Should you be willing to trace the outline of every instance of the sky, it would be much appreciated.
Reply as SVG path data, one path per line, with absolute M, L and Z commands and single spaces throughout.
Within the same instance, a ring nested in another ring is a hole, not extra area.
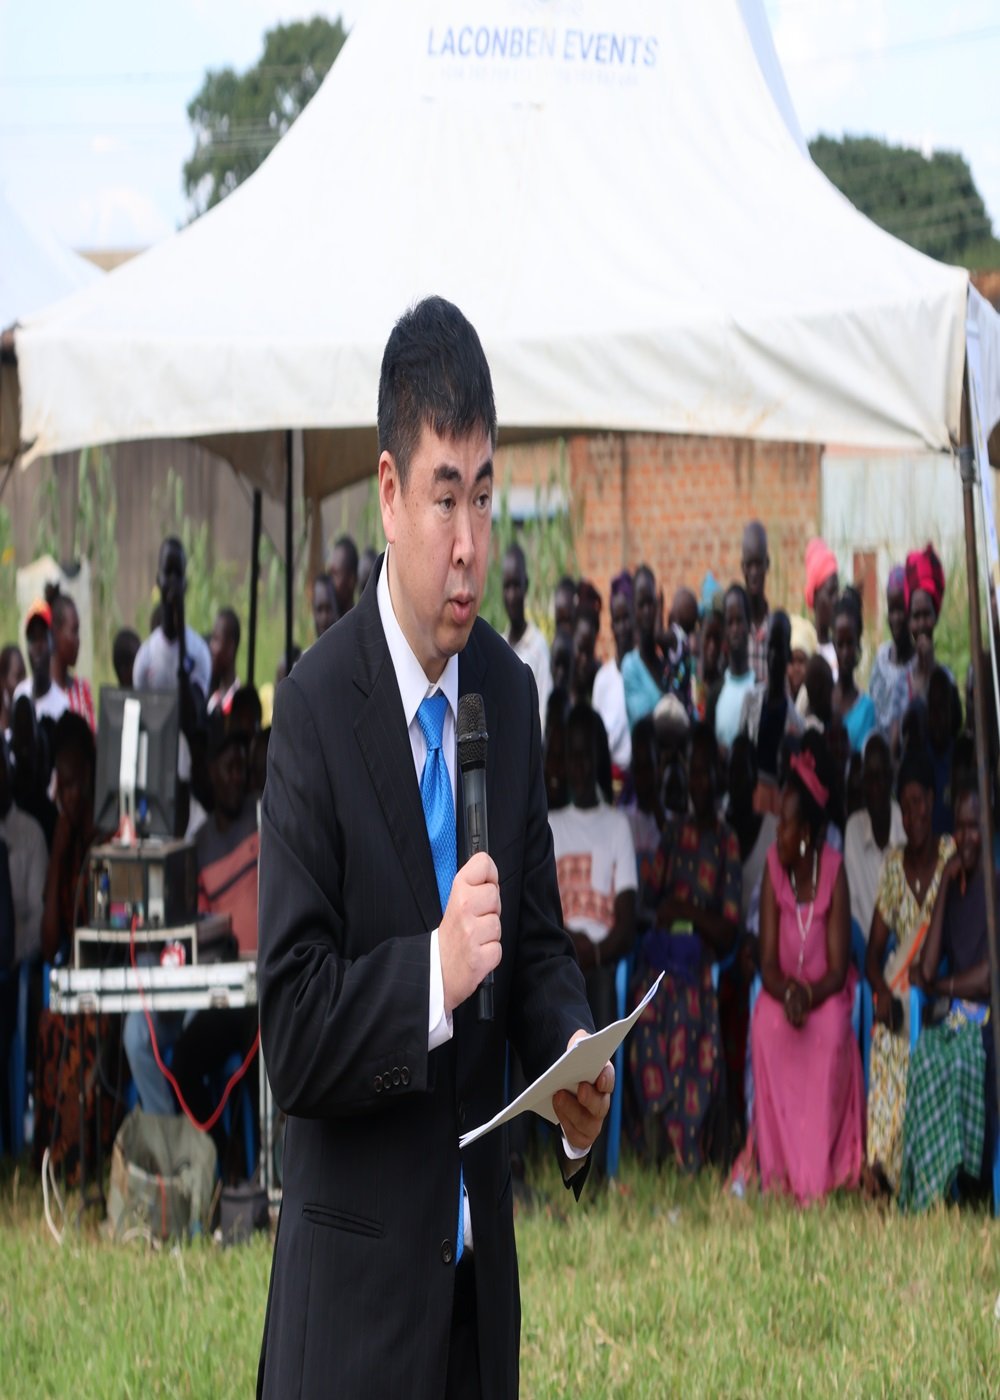
M 263 31 L 276 23 L 320 13 L 354 22 L 367 0 L 305 4 L 298 0 L 172 0 L 168 6 L 125 0 L 0 0 L 0 189 L 29 216 L 74 249 L 148 247 L 185 222 L 189 214 L 180 171 L 194 144 L 185 109 L 210 67 L 246 68 L 260 56 Z M 763 0 L 791 94 L 805 135 L 874 135 L 926 151 L 942 147 L 964 154 L 1000 236 L 1000 120 L 989 107 L 1000 55 L 1000 13 L 995 0 L 861 0 Z

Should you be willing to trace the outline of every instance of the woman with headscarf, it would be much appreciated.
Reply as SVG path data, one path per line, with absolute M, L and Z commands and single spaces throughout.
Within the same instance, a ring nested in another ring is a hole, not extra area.
M 755 1082 L 753 1130 L 763 1190 L 789 1191 L 801 1204 L 812 1201 L 841 1186 L 857 1186 L 862 1165 L 864 1095 L 862 1066 L 850 1019 L 856 975 L 850 965 L 850 917 L 847 884 L 840 855 L 824 840 L 830 794 L 829 759 L 821 742 L 792 757 L 788 780 L 783 789 L 776 842 L 768 854 L 761 894 L 760 964 L 763 986 L 750 1023 Z
M 814 537 L 807 544 L 805 558 L 806 581 L 805 596 L 807 607 L 813 611 L 817 640 L 817 650 L 830 666 L 834 681 L 838 679 L 838 662 L 833 637 L 834 610 L 839 593 L 839 577 L 836 556 L 823 539 Z
M 893 754 L 898 750 L 900 725 L 908 702 L 908 668 L 914 654 L 914 645 L 910 630 L 906 599 L 905 569 L 896 564 L 890 571 L 886 588 L 886 600 L 890 639 L 879 647 L 874 661 L 869 683 L 869 692 L 875 708 L 878 729 L 888 741 Z
M 874 1017 L 869 1074 L 866 1187 L 871 1193 L 899 1191 L 909 1052 L 909 992 L 911 971 L 918 966 L 945 866 L 956 851 L 951 838 L 933 833 L 934 769 L 925 748 L 905 752 L 896 781 L 906 845 L 888 852 L 884 858 L 869 935 L 865 972 L 873 993 Z M 895 936 L 895 947 L 887 954 L 891 935 Z
M 945 577 L 942 564 L 932 545 L 928 543 L 924 550 L 911 552 L 906 559 L 904 582 L 906 611 L 914 649 L 908 670 L 908 701 L 918 697 L 927 698 L 931 677 L 935 667 L 934 634 L 945 591 Z
M 625 657 L 632 647 L 634 639 L 634 587 L 631 575 L 625 570 L 612 579 L 610 613 L 616 654 L 601 666 L 593 682 L 592 705 L 603 721 L 607 734 L 613 769 L 619 778 L 630 768 L 632 760 L 632 744 L 621 669 Z

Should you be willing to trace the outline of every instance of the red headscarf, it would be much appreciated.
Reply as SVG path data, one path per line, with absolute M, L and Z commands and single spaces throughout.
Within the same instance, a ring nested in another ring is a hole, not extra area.
M 822 538 L 812 538 L 807 545 L 805 555 L 806 585 L 805 590 L 805 600 L 808 608 L 813 608 L 816 593 L 828 579 L 838 571 L 837 557 Z
M 939 615 L 945 590 L 945 577 L 943 567 L 932 545 L 928 543 L 924 550 L 912 552 L 907 557 L 905 568 L 905 603 L 908 611 L 913 593 L 918 589 L 926 592 L 933 602 L 935 613 Z

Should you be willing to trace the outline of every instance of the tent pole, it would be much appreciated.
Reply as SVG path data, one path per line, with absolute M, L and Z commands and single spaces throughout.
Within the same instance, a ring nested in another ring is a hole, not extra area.
M 253 496 L 252 533 L 248 635 L 248 671 L 247 682 L 252 688 L 255 682 L 256 641 L 258 612 L 258 597 L 262 512 L 262 492 L 255 488 Z
M 285 642 L 286 674 L 290 674 L 292 666 L 293 626 L 293 586 L 294 564 L 293 539 L 293 431 L 289 429 L 285 432 L 286 464 L 285 505 Z
M 995 1090 L 1000 1104 L 1000 962 L 998 956 L 996 897 L 996 876 L 993 857 L 993 832 L 994 828 L 989 767 L 978 565 L 975 525 L 974 488 L 977 481 L 977 467 L 971 432 L 963 431 L 965 440 L 959 449 L 959 457 L 963 495 L 972 659 L 974 677 L 975 741 L 982 838 L 982 856 L 985 890 L 988 951 L 989 955 L 991 1020 L 995 1062 Z M 966 368 L 966 404 L 969 396 L 968 372 Z M 981 469 L 990 470 L 986 462 Z

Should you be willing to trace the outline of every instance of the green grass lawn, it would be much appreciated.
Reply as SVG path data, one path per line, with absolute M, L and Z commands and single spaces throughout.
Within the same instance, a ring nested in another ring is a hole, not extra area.
M 1000 1282 L 1000 1229 L 984 1209 L 940 1208 L 917 1220 L 899 1217 L 845 1196 L 804 1212 L 775 1200 L 730 1200 L 710 1173 L 696 1182 L 645 1172 L 626 1160 L 620 1189 L 604 1189 L 578 1207 L 549 1168 L 536 1172 L 536 1202 L 517 1216 L 522 1293 L 522 1393 L 527 1396 L 1000 1396 L 1000 1325 L 993 1318 Z M 45 1228 L 38 1180 L 24 1171 L 0 1179 L 0 1392 L 4 1397 L 245 1396 L 252 1394 L 270 1258 L 268 1240 L 224 1251 L 206 1243 L 152 1253 L 146 1244 L 114 1245 L 103 1242 L 93 1224 L 68 1231 L 60 1249 Z

